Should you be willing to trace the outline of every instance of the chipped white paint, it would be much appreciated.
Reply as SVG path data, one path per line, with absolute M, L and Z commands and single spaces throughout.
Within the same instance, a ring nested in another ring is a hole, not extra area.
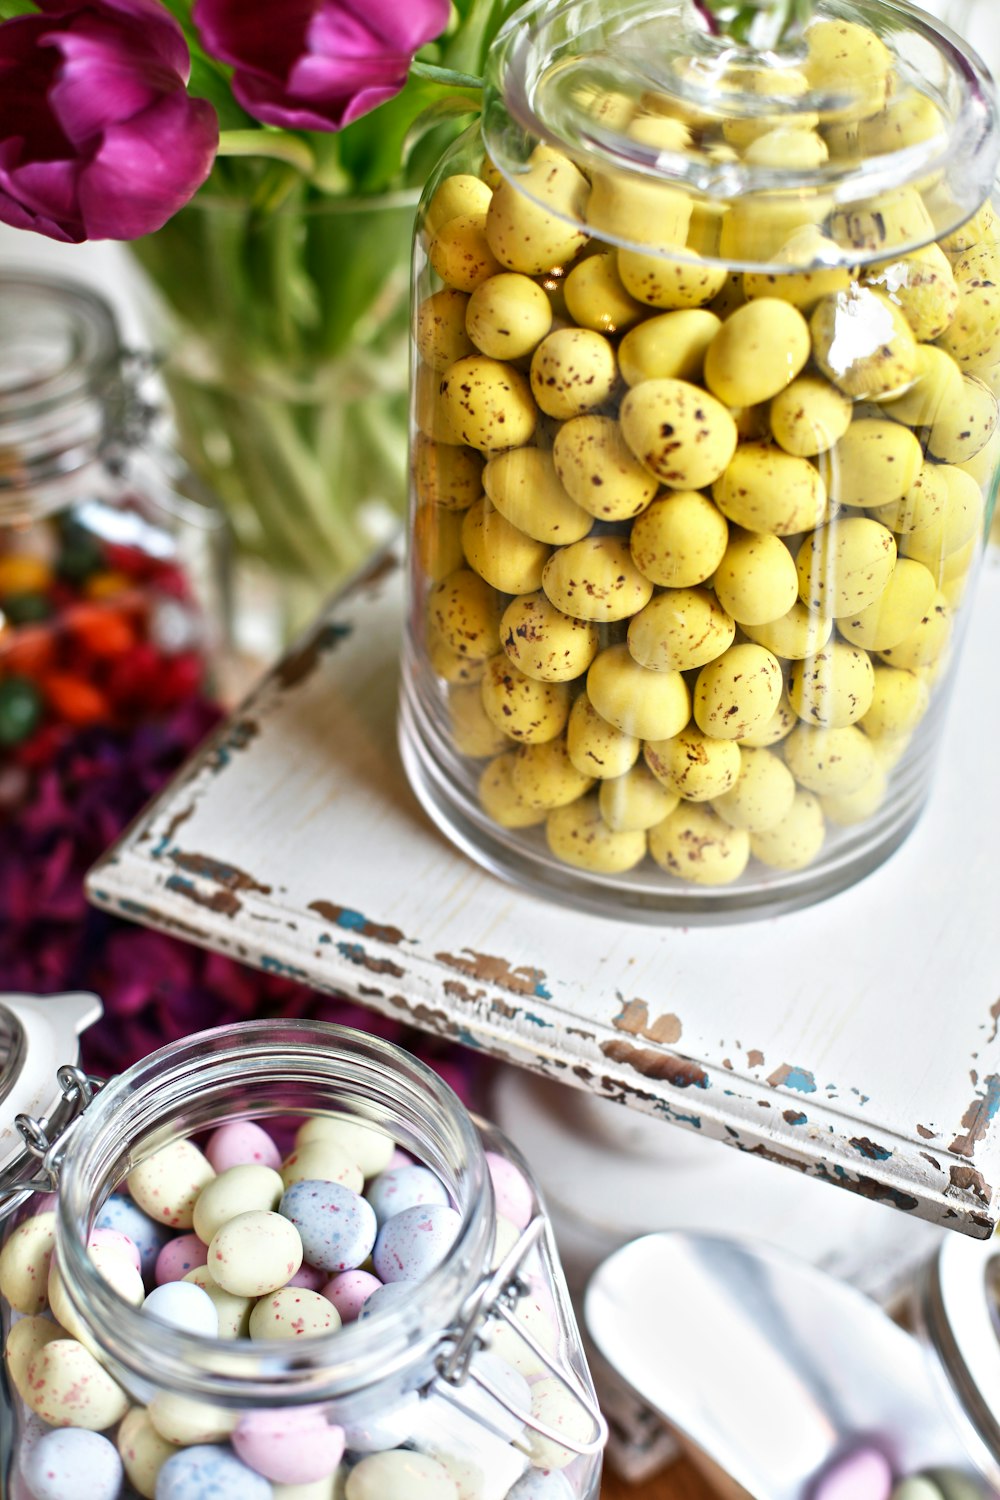
M 996 1019 L 1000 1012 L 1000 814 L 995 765 L 1000 736 L 995 644 L 1000 638 L 1000 561 L 994 552 L 984 572 L 944 747 L 939 790 L 917 831 L 879 872 L 827 903 L 768 922 L 703 929 L 654 928 L 582 916 L 511 890 L 457 853 L 429 824 L 408 788 L 397 754 L 394 723 L 403 578 L 391 559 L 335 602 L 318 635 L 290 656 L 93 874 L 89 894 L 99 904 L 465 1042 L 973 1235 L 990 1234 L 1000 1208 L 1000 1055 Z

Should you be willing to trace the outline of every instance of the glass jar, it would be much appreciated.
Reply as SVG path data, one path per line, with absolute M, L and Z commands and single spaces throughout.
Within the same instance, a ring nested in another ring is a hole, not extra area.
M 0 820 L 29 804 L 38 781 L 85 734 L 99 729 L 126 735 L 141 725 L 161 720 L 206 690 L 206 667 L 224 612 L 224 555 L 222 519 L 207 494 L 152 437 L 153 412 L 139 389 L 149 366 L 123 349 L 112 311 L 103 299 L 78 285 L 14 273 L 0 276 Z
M 251 1022 L 201 1034 L 164 1048 L 107 1085 L 45 1156 L 43 1164 L 58 1181 L 56 1252 L 67 1297 L 89 1348 L 132 1403 L 151 1410 L 178 1446 L 214 1444 L 227 1453 L 227 1434 L 253 1413 L 303 1413 L 346 1432 L 347 1460 L 302 1494 L 341 1500 L 351 1467 L 365 1455 L 401 1448 L 435 1458 L 448 1474 L 427 1500 L 571 1500 L 597 1497 L 604 1432 L 544 1209 L 530 1186 L 521 1234 L 503 1236 L 491 1184 L 495 1155 L 531 1185 L 529 1171 L 499 1132 L 470 1116 L 439 1077 L 397 1047 L 349 1030 L 316 1022 Z M 415 1289 L 374 1316 L 314 1338 L 258 1341 L 198 1337 L 150 1319 L 107 1284 L 87 1251 L 102 1206 L 137 1164 L 167 1145 L 237 1120 L 266 1120 L 280 1132 L 290 1117 L 334 1112 L 381 1127 L 407 1152 L 438 1174 L 462 1218 L 446 1259 Z M 38 1438 L 39 1422 L 17 1401 L 13 1469 Z M 555 1428 L 545 1422 L 545 1392 L 555 1403 Z M 532 1467 L 532 1456 L 551 1465 L 551 1474 Z M 272 1494 L 271 1483 L 261 1478 L 260 1495 Z M 155 1475 L 141 1492 L 153 1495 Z M 143 1420 L 133 1415 L 127 1433 Z
M 995 493 L 1000 445 L 1000 227 L 988 200 L 1000 150 L 993 87 L 979 59 L 923 14 L 889 0 L 819 0 L 803 35 L 779 43 L 763 13 L 746 41 L 715 33 L 694 0 L 566 1 L 524 9 L 493 50 L 482 124 L 455 145 L 428 186 L 416 236 L 410 578 L 400 740 L 413 787 L 436 822 L 480 863 L 534 891 L 602 914 L 682 922 L 769 914 L 829 896 L 880 864 L 913 827 L 928 793 L 956 655 Z

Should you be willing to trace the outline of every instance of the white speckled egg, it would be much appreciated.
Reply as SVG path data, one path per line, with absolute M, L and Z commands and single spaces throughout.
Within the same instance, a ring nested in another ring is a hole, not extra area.
M 258 1297 L 265 1296 L 283 1286 L 298 1271 L 304 1257 L 302 1241 L 294 1224 L 277 1212 L 256 1211 L 241 1214 L 225 1223 L 210 1242 L 208 1267 L 215 1282 L 226 1291 L 238 1296 Z
M 176 1447 L 184 1447 L 223 1442 L 227 1439 L 239 1420 L 239 1412 L 217 1407 L 170 1392 L 159 1392 L 151 1401 L 147 1410 L 150 1423 L 158 1434 Z
M 449 1206 L 437 1204 L 424 1204 L 405 1210 L 386 1221 L 379 1233 L 375 1245 L 373 1260 L 376 1273 L 385 1283 L 423 1280 L 444 1260 L 460 1231 L 462 1222 L 460 1214 Z
M 359 1166 L 366 1178 L 377 1175 L 388 1167 L 395 1148 L 392 1138 L 378 1127 L 341 1115 L 331 1116 L 318 1115 L 307 1120 L 298 1130 L 295 1142 L 297 1151 L 314 1142 L 328 1141 L 336 1145 Z
M 175 1446 L 160 1435 L 152 1424 L 145 1408 L 136 1407 L 129 1411 L 119 1426 L 117 1437 L 118 1450 L 129 1482 L 144 1500 L 155 1500 L 157 1475 L 166 1461 L 177 1451 Z
M 123 1417 L 129 1405 L 127 1396 L 87 1349 L 75 1339 L 61 1338 L 48 1343 L 33 1356 L 28 1365 L 23 1398 L 34 1412 L 53 1427 L 78 1427 L 97 1432 L 105 1431 Z
M 202 1190 L 216 1175 L 207 1158 L 191 1141 L 182 1138 L 154 1153 L 132 1170 L 127 1179 L 128 1191 L 141 1209 L 156 1221 L 176 1229 L 190 1229 L 193 1224 L 194 1206 Z M 109 1227 L 124 1227 L 114 1224 Z
M 234 1295 L 226 1291 L 215 1282 L 207 1265 L 195 1268 L 184 1276 L 183 1280 L 202 1288 L 215 1304 L 219 1320 L 219 1337 L 225 1339 L 242 1338 L 248 1336 L 249 1319 L 254 1303 L 253 1298 Z
M 337 1182 L 360 1195 L 364 1185 L 364 1173 L 355 1160 L 341 1146 L 330 1140 L 317 1140 L 298 1149 L 287 1158 L 281 1168 L 281 1176 L 284 1187 L 288 1188 L 300 1181 L 320 1181 Z
M 577 1441 L 585 1441 L 593 1436 L 593 1421 L 577 1398 L 556 1377 L 545 1377 L 531 1387 L 532 1413 L 537 1420 Z M 563 1469 L 578 1455 L 572 1450 L 528 1428 L 526 1442 L 536 1466 L 546 1469 Z
M 365 1199 L 340 1184 L 314 1180 L 298 1182 L 286 1191 L 281 1201 L 281 1212 L 296 1228 L 301 1237 L 305 1258 L 309 1264 L 333 1272 L 357 1268 L 369 1257 L 375 1242 L 377 1227 L 374 1211 Z
M 34 1357 L 48 1343 L 67 1336 L 57 1323 L 40 1316 L 24 1316 L 13 1322 L 5 1344 L 4 1356 L 8 1377 L 15 1390 L 27 1401 L 27 1371 Z
M 284 1287 L 259 1300 L 251 1313 L 249 1326 L 250 1338 L 257 1340 L 267 1340 L 315 1337 L 334 1332 L 341 1326 L 341 1317 L 333 1303 L 320 1293 L 303 1288 Z
M 345 1490 L 346 1500 L 459 1500 L 457 1487 L 441 1464 L 427 1456 L 405 1450 L 396 1450 L 366 1457 L 349 1473 Z
M 28 1315 L 39 1314 L 47 1305 L 47 1283 L 55 1236 L 55 1214 L 51 1211 L 31 1217 L 18 1226 L 0 1252 L 0 1294 L 16 1312 Z
M 415 1165 L 387 1171 L 381 1174 L 372 1182 L 366 1195 L 380 1227 L 391 1217 L 407 1209 L 423 1204 L 449 1204 L 449 1197 L 444 1185 L 435 1173 L 424 1167 Z
M 142 1312 L 187 1333 L 215 1339 L 219 1333 L 219 1313 L 213 1301 L 204 1289 L 193 1283 L 180 1280 L 154 1288 L 142 1304 Z
M 40 1440 L 23 1462 L 23 1475 L 36 1500 L 118 1500 L 123 1476 L 122 1462 L 114 1445 L 96 1432 L 70 1428 L 50 1432 Z
M 252 1164 L 235 1166 L 217 1176 L 203 1188 L 194 1206 L 193 1225 L 195 1233 L 207 1245 L 225 1223 L 241 1214 L 256 1211 L 273 1211 L 277 1209 L 284 1187 L 280 1174 L 272 1168 Z

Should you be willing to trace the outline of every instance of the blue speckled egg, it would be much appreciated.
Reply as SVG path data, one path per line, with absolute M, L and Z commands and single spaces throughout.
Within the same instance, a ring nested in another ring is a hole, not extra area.
M 358 1268 L 371 1254 L 378 1228 L 374 1210 L 364 1198 L 341 1184 L 314 1180 L 305 1180 L 294 1184 L 282 1197 L 279 1210 L 298 1230 L 302 1242 L 305 1261 L 311 1265 L 332 1272 Z
M 154 1500 L 272 1500 L 273 1492 L 269 1482 L 242 1463 L 228 1448 L 219 1446 L 194 1446 L 180 1451 L 167 1460 L 158 1473 Z
M 414 1287 L 405 1281 L 381 1286 L 367 1298 L 358 1316 L 357 1322 L 364 1321 L 396 1303 L 413 1296 Z
M 128 1197 L 115 1193 L 107 1199 L 95 1221 L 95 1228 L 116 1230 L 126 1235 L 139 1251 L 141 1275 L 148 1284 L 154 1279 L 156 1261 L 161 1249 L 173 1237 L 174 1231 L 166 1225 L 156 1223 Z
M 437 1175 L 427 1168 L 415 1165 L 402 1167 L 384 1172 L 369 1185 L 366 1196 L 374 1211 L 380 1228 L 391 1217 L 409 1208 L 424 1204 L 449 1204 L 448 1192 Z
M 518 1480 L 508 1493 L 506 1500 L 574 1500 L 575 1492 L 570 1483 L 562 1473 L 557 1471 L 544 1471 L 534 1467 Z
M 461 1229 L 461 1217 L 457 1211 L 446 1205 L 428 1204 L 409 1208 L 387 1220 L 379 1232 L 374 1251 L 374 1262 L 376 1273 L 384 1283 L 423 1280 L 443 1261 Z
M 142 1312 L 187 1333 L 213 1338 L 219 1335 L 219 1315 L 215 1302 L 201 1286 L 183 1281 L 164 1283 L 149 1293 L 142 1305 Z
M 49 1431 L 22 1458 L 24 1478 L 36 1500 L 117 1500 L 123 1481 L 123 1464 L 114 1444 L 101 1434 L 78 1428 L 66 1428 Z

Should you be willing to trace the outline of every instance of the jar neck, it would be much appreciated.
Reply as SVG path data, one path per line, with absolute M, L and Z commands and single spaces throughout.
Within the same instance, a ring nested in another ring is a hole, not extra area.
M 482 1145 L 474 1124 L 454 1094 L 432 1071 L 393 1045 L 338 1026 L 308 1022 L 259 1021 L 202 1033 L 160 1050 L 109 1084 L 77 1123 L 62 1166 L 56 1242 L 67 1293 L 102 1358 L 131 1390 L 167 1390 L 219 1405 L 311 1404 L 357 1393 L 427 1364 L 489 1266 L 494 1203 Z M 105 1198 L 140 1160 L 175 1139 L 212 1129 L 229 1120 L 343 1111 L 384 1129 L 441 1177 L 461 1214 L 461 1229 L 447 1258 L 420 1287 L 419 1295 L 373 1319 L 347 1325 L 329 1337 L 260 1343 L 195 1338 L 167 1326 L 152 1327 L 140 1311 L 124 1304 L 98 1274 L 86 1251 L 90 1228 Z
M 112 310 L 102 298 L 80 287 L 49 278 L 15 273 L 0 275 L 0 524 L 22 524 L 61 507 L 89 476 L 95 477 L 125 426 L 125 386 L 121 373 L 122 351 Z

